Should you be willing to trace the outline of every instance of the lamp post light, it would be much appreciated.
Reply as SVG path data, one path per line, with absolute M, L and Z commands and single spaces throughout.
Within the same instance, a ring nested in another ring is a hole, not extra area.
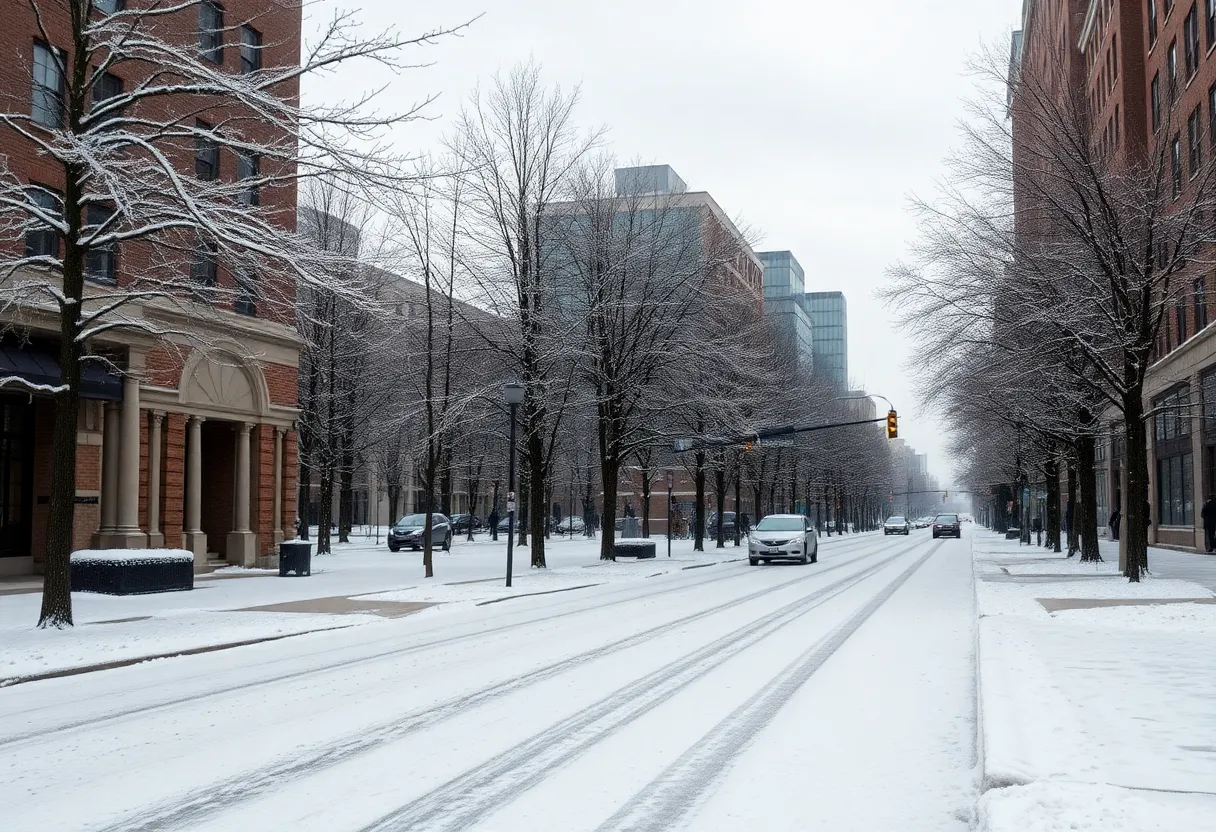
M 668 470 L 667 478 L 667 557 L 671 558 L 672 528 L 672 514 L 673 492 L 673 473 Z
M 509 383 L 504 386 L 504 399 L 508 405 L 510 414 L 508 472 L 508 488 L 507 501 L 508 521 L 506 587 L 512 587 L 513 557 L 513 547 L 516 507 L 515 480 L 516 458 L 516 415 L 518 406 L 523 402 L 525 395 L 525 387 L 517 383 Z

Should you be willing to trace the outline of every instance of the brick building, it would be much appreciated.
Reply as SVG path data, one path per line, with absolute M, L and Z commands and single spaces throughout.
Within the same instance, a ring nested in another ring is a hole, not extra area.
M 1144 161 L 1157 151 L 1165 153 L 1176 207 L 1192 204 L 1216 151 L 1216 0 L 1026 0 L 1018 59 L 1023 64 L 1059 74 L 1062 95 L 1075 91 L 1087 97 L 1092 143 L 1115 166 Z M 1216 276 L 1209 258 L 1194 261 L 1174 282 L 1145 387 L 1145 407 L 1162 409 L 1148 429 L 1151 520 L 1149 541 L 1155 545 L 1202 550 L 1204 544 L 1199 509 L 1207 495 L 1216 492 L 1216 328 L 1211 327 Z M 1115 413 L 1108 413 L 1109 430 L 1096 447 L 1100 522 L 1104 523 L 1117 504 L 1125 477 L 1125 448 Z M 1019 106 L 1014 95 L 1011 108 L 1016 132 Z
M 171 304 L 137 300 L 127 314 L 147 326 L 111 330 L 89 340 L 94 353 L 106 356 L 117 375 L 86 361 L 78 421 L 73 548 L 183 547 L 194 552 L 197 572 L 225 564 L 253 565 L 273 562 L 276 545 L 295 518 L 297 370 L 300 344 L 289 307 L 295 284 L 281 275 L 260 274 L 258 287 L 244 290 L 233 269 L 212 258 L 205 286 L 217 290 Z M 49 396 L 0 390 L 0 575 L 41 572 L 48 523 L 51 443 L 55 403 Z M 248 0 L 190 5 L 161 22 L 163 37 L 191 45 L 224 71 L 238 74 L 299 63 L 300 8 Z M 28 2 L 0 0 L 5 19 L 0 46 L 10 57 L 10 70 L 0 82 L 7 108 L 31 110 L 37 122 L 72 57 L 67 3 L 42 2 L 42 31 Z M 0 303 L 0 377 L 16 376 L 32 384 L 58 384 L 59 315 L 45 305 L 23 301 Z M 112 296 L 164 268 L 193 268 L 187 257 L 175 265 L 147 240 L 114 243 L 86 266 L 86 303 L 105 292 Z M 0 146 L 11 175 L 26 185 L 62 192 L 65 174 L 14 129 L 0 131 Z M 138 102 L 134 114 L 241 121 L 231 107 L 171 95 Z M 296 191 L 289 186 L 264 188 L 253 203 L 282 228 L 295 228 Z M 239 157 L 219 148 L 205 153 L 215 180 L 234 182 L 257 172 L 257 157 Z M 10 260 L 37 245 L 58 252 L 62 241 L 50 230 L 28 231 L 0 255 Z M 132 89 L 154 69 L 136 62 L 119 62 L 103 80 L 119 89 Z M 25 268 L 1 281 L 42 282 L 53 289 L 62 278 L 51 268 Z M 278 138 L 267 123 L 241 125 L 258 143 Z M 197 144 L 170 161 L 176 167 L 199 169 Z M 94 15 L 125 6 L 112 0 L 94 3 Z M 298 85 L 291 81 L 282 93 L 298 97 Z M 92 94 L 95 107 L 101 98 L 100 82 Z M 127 0 L 125 8 L 138 7 L 141 0 Z

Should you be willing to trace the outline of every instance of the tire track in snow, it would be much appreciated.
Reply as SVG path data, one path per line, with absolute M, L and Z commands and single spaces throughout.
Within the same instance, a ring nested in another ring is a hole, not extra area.
M 621 809 L 597 828 L 596 832 L 640 832 L 677 829 L 698 804 L 705 793 L 728 769 L 730 764 L 769 723 L 790 699 L 810 678 L 932 555 L 941 544 L 916 561 L 869 602 L 796 659 L 745 702 L 735 709 L 644 788 L 624 803 Z
M 824 588 L 814 594 L 788 603 L 705 647 L 696 650 L 616 690 L 578 713 L 561 721 L 363 828 L 363 832 L 466 830 L 545 779 L 550 772 L 561 768 L 679 692 L 789 623 L 865 581 L 913 549 L 925 544 L 921 542 Z M 863 609 L 877 608 L 894 589 L 884 591 Z M 899 584 L 936 550 L 936 546 L 895 582 Z
M 663 623 L 625 638 L 392 719 L 378 726 L 311 749 L 297 750 L 277 764 L 262 767 L 174 798 L 139 813 L 137 817 L 123 820 L 102 828 L 101 832 L 146 832 L 181 829 L 282 787 L 283 783 L 318 772 L 380 747 L 402 740 L 412 733 L 466 713 L 470 709 L 544 681 L 590 662 L 638 645 L 673 630 L 791 587 L 883 554 L 883 550 L 876 550 L 845 562 L 808 572 L 790 581 L 764 588 L 675 620 Z M 910 551 L 916 545 L 910 545 L 857 574 L 868 576 Z M 828 593 L 839 584 L 860 579 L 853 575 L 822 590 Z M 799 606 L 819 597 L 817 593 L 793 603 Z

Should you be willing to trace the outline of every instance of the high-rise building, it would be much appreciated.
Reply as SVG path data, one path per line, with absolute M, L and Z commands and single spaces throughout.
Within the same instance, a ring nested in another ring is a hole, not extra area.
M 804 295 L 804 303 L 811 319 L 813 339 L 814 369 L 815 375 L 829 381 L 840 389 L 848 388 L 847 302 L 842 292 L 809 292 Z
M 808 371 L 813 370 L 814 342 L 811 319 L 804 305 L 805 283 L 804 271 L 792 253 L 788 251 L 771 251 L 756 253 L 763 267 L 764 313 L 773 323 L 782 342 L 779 347 L 794 358 Z

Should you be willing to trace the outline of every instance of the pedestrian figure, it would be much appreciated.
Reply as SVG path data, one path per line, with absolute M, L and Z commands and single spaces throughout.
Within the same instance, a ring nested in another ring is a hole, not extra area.
M 747 535 L 750 531 L 750 518 L 746 512 L 741 512 L 738 516 L 738 525 L 742 534 Z
M 1119 529 L 1121 521 L 1121 510 L 1116 506 L 1108 522 L 1108 526 L 1110 527 L 1112 540 L 1117 541 L 1119 540 Z
M 496 507 L 493 507 L 489 516 L 489 522 L 492 532 L 492 540 L 497 541 L 498 539 L 498 526 L 500 518 Z
M 1216 495 L 1209 495 L 1201 510 L 1201 515 L 1203 522 L 1205 537 L 1205 551 L 1208 553 L 1216 552 Z

